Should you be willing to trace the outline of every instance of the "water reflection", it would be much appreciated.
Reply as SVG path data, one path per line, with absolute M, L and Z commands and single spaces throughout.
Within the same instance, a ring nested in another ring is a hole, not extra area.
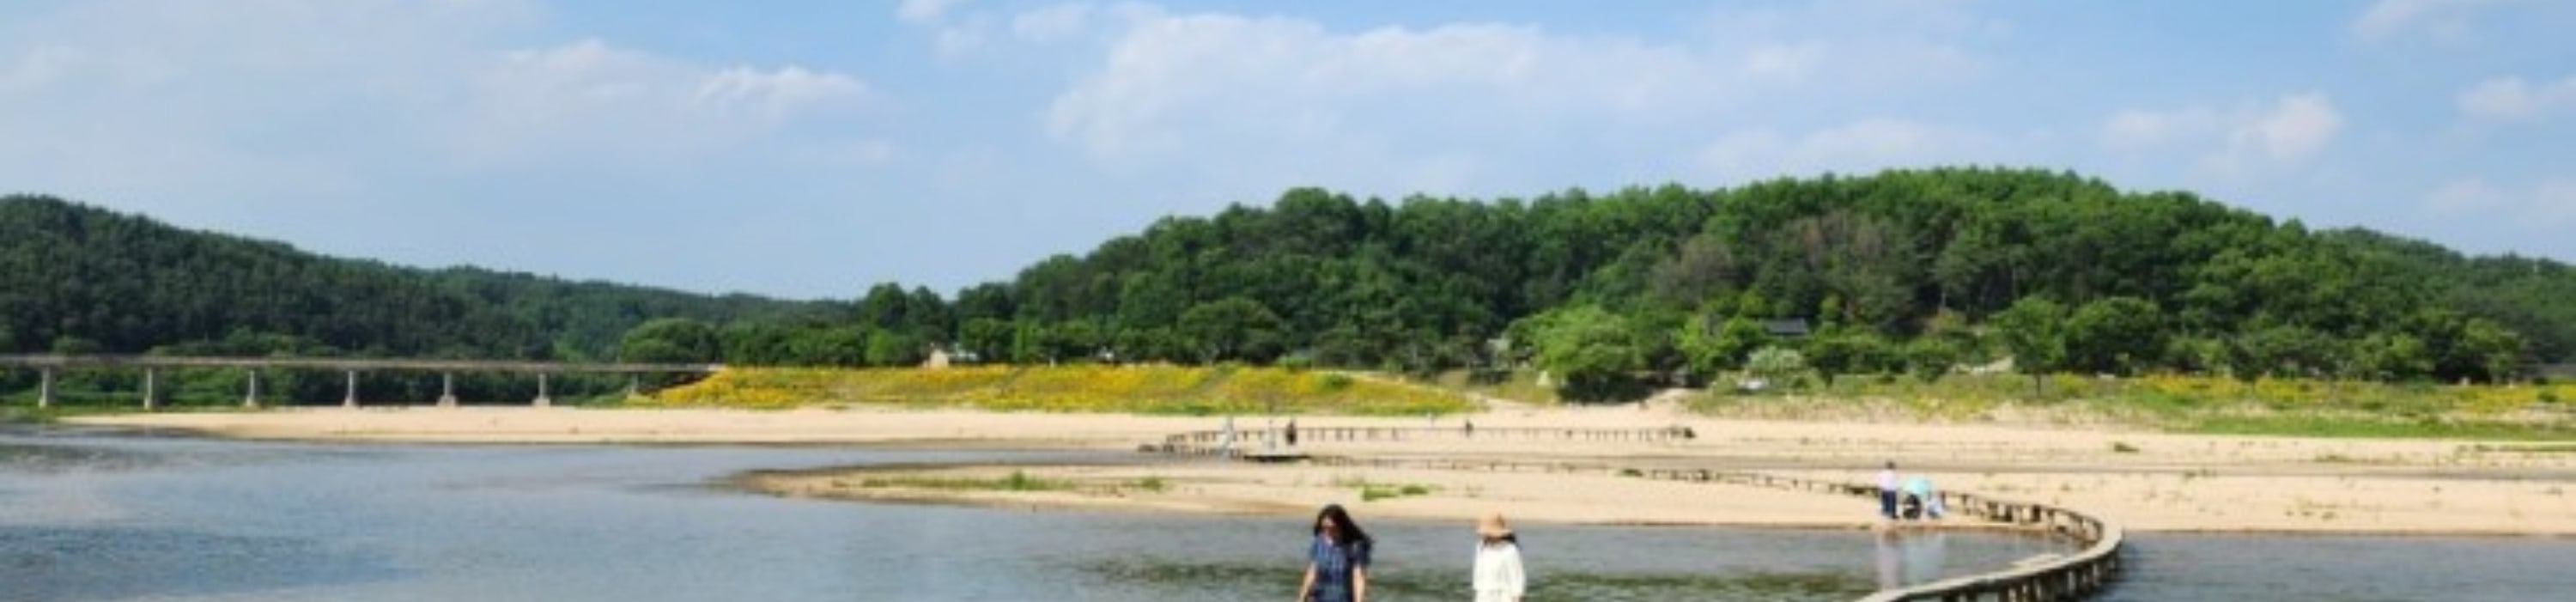
M 1895 528 L 1879 529 L 1874 537 L 1877 583 L 1880 590 L 1893 589 L 1940 580 L 1955 574 L 1945 569 L 1944 558 L 1947 552 L 1949 533 L 1936 530 L 1914 530 Z

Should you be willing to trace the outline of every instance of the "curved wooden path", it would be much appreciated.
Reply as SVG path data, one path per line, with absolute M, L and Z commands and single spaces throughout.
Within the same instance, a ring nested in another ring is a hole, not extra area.
M 1990 572 L 1876 592 L 1860 602 L 1967 601 L 2033 602 L 2081 600 L 2105 589 L 2119 576 L 2125 544 L 2124 531 L 2115 524 L 2066 508 L 1954 491 L 1938 492 L 1953 517 L 1980 519 L 1989 523 L 2044 530 L 2086 546 L 2076 553 L 2021 563 Z M 1354 458 L 1346 456 L 1299 456 L 1302 461 L 1331 465 L 1517 472 L 1592 473 L 1604 472 L 1673 481 L 1729 484 L 1873 498 L 1878 494 L 1876 486 L 1739 471 L 1500 460 Z M 1616 441 L 1670 441 L 1695 437 L 1688 428 L 1636 429 L 1526 428 L 1475 429 L 1408 427 L 1302 427 L 1297 430 L 1300 441 L 1400 441 L 1466 437 L 1581 442 Z M 1257 429 L 1241 432 L 1197 431 L 1168 435 L 1161 444 L 1144 446 L 1148 451 L 1184 455 L 1215 455 L 1242 458 L 1254 457 L 1241 444 L 1267 432 Z

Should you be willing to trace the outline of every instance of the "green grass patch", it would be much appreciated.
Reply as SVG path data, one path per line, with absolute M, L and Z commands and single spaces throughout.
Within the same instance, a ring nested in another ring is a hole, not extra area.
M 2492 440 L 2541 441 L 2576 439 L 2576 430 L 2563 423 L 2530 424 L 2520 423 L 2448 421 L 2426 419 L 2398 420 L 2366 417 L 2314 416 L 2219 416 L 2195 419 L 2176 430 L 2204 434 L 2288 436 L 2334 438 L 2485 439 Z
M 1361 499 L 1365 502 L 1404 497 L 1429 495 L 1440 488 L 1425 484 L 1372 482 L 1363 478 L 1351 477 L 1340 477 L 1333 480 L 1332 484 L 1337 487 L 1355 488 L 1359 491 Z
M 1538 372 L 1527 370 L 1504 371 L 1494 370 L 1451 370 L 1435 375 L 1427 384 L 1444 389 L 1470 395 L 1476 395 L 1536 404 L 1558 404 L 1563 402 L 1554 386 L 1541 386 L 1538 381 Z
M 2111 443 L 2111 451 L 2115 453 L 2130 454 L 2140 453 L 2140 449 L 2134 445 L 2124 442 L 2115 441 Z
M 1068 481 L 1029 476 L 1025 471 L 1014 471 L 1007 476 L 996 478 L 946 477 L 919 475 L 900 475 L 864 478 L 859 481 L 860 486 L 866 488 L 901 488 L 952 491 L 994 491 L 1017 492 L 1057 491 L 1074 489 L 1074 484 Z

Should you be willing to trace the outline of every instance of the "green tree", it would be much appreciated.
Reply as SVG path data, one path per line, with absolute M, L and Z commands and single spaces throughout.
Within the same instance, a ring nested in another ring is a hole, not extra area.
M 723 356 L 723 347 L 715 329 L 705 323 L 685 318 L 664 318 L 646 322 L 629 331 L 620 341 L 617 356 L 620 361 L 646 363 L 706 363 L 718 361 Z
M 789 365 L 802 366 L 828 366 L 853 367 L 866 365 L 867 333 L 856 327 L 826 328 L 798 329 L 786 342 Z
M 2511 378 L 2522 361 L 2524 343 L 2519 336 L 2491 321 L 2480 318 L 2470 318 L 2463 323 L 2459 341 L 2453 348 L 2455 364 L 2470 368 L 2464 371 L 2468 378 L 2475 378 L 2491 383 L 2501 383 Z
M 1837 328 L 1810 338 L 1807 342 L 1805 357 L 1808 364 L 1816 370 L 1826 386 L 1830 389 L 1839 375 L 1885 371 L 1893 362 L 1889 360 L 1894 354 L 1885 339 L 1868 328 Z
M 1284 322 L 1261 303 L 1242 297 L 1230 297 L 1192 307 L 1181 315 L 1179 330 L 1180 338 L 1198 352 L 1198 360 L 1207 363 L 1238 360 L 1256 362 L 1268 362 L 1282 352 L 1281 345 Z
M 2066 356 L 2066 346 L 2064 329 L 2065 311 L 2062 306 L 2045 298 L 2026 297 L 1992 317 L 1992 323 L 2005 348 L 2011 353 L 2017 370 L 2034 376 L 2034 396 L 2045 395 L 2045 375 L 2063 368 Z
M 2262 376 L 2312 377 L 2325 375 L 2336 371 L 2342 364 L 2341 347 L 2332 337 L 2313 329 L 2297 326 L 2277 325 L 2251 331 L 2235 337 L 2235 360 L 2233 368 L 2238 378 L 2249 381 Z
M 907 367 L 920 364 L 926 357 L 926 344 L 912 334 L 890 329 L 871 329 L 867 331 L 864 354 L 865 365 L 884 367 Z
M 977 317 L 963 323 L 959 343 L 962 350 L 974 354 L 983 361 L 1019 361 L 1014 352 L 1015 331 L 1012 323 L 999 318 L 987 317 Z
M 1770 337 L 1756 321 L 1742 316 L 1728 317 L 1713 328 L 1703 321 L 1696 320 L 1685 323 L 1676 335 L 1679 349 L 1693 373 L 1711 379 L 1724 371 L 1742 367 L 1748 355 L 1754 350 L 1769 342 Z
M 1560 391 L 1569 398 L 1595 401 L 1613 399 L 1632 386 L 1631 374 L 1645 367 L 1645 358 L 1640 344 L 1624 318 L 1596 306 L 1582 305 L 1541 315 L 1534 341 L 1540 366 L 1562 376 L 1565 384 Z
M 2097 373 L 2134 374 L 2141 366 L 2160 360 L 2164 347 L 2165 328 L 2159 310 L 2153 303 L 2134 297 L 2109 297 L 2081 305 L 2066 322 L 2065 343 L 2068 367 Z
M 1774 345 L 1762 347 L 1749 355 L 1747 362 L 1747 371 L 1762 382 L 1764 387 L 1794 388 L 1799 376 L 1808 369 L 1804 356 L 1794 349 Z
M 1934 336 L 1923 336 L 1907 342 L 1902 347 L 1905 364 L 1909 371 L 1926 383 L 1936 382 L 1951 371 L 1966 355 L 1956 339 Z

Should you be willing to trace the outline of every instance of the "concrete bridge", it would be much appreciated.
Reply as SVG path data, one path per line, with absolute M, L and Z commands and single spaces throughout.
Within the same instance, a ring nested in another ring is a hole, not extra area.
M 500 360 L 260 357 L 199 357 L 132 355 L 0 355 L 0 367 L 30 368 L 40 372 L 38 408 L 48 408 L 54 404 L 54 376 L 57 371 L 77 369 L 141 369 L 144 375 L 141 396 L 146 411 L 158 408 L 155 386 L 160 368 L 234 368 L 246 370 L 249 377 L 243 407 L 259 407 L 259 371 L 281 369 L 337 370 L 347 374 L 343 407 L 358 407 L 357 384 L 360 372 L 394 371 L 435 372 L 442 374 L 442 394 L 437 403 L 441 407 L 455 407 L 454 376 L 455 372 L 533 374 L 536 380 L 536 395 L 532 402 L 537 407 L 551 406 L 547 377 L 552 374 L 628 374 L 630 394 L 636 390 L 640 374 L 708 374 L 723 368 L 720 364 L 585 363 Z

